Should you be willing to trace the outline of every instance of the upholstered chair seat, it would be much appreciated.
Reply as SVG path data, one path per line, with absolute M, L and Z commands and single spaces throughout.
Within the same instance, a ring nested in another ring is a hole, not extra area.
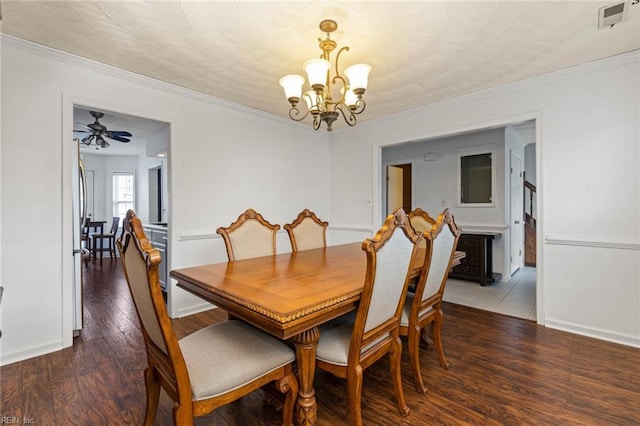
M 245 385 L 264 375 L 291 363 L 295 360 L 295 353 L 280 341 L 240 321 L 226 321 L 209 326 L 183 338 L 179 342 L 191 381 L 192 393 L 195 400 L 207 399 L 218 396 Z

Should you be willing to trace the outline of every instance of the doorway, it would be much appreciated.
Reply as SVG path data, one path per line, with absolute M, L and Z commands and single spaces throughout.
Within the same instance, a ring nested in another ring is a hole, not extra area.
M 521 291 L 515 285 L 516 281 L 533 280 L 532 291 L 527 290 L 526 303 L 531 303 L 531 309 L 527 310 L 527 318 L 542 321 L 543 314 L 541 289 L 535 269 L 524 268 L 524 236 L 520 236 L 520 242 L 511 243 L 511 225 L 524 229 L 523 204 L 529 211 L 531 204 L 529 197 L 523 193 L 524 178 L 517 186 L 521 188 L 513 198 L 510 179 L 511 149 L 516 151 L 520 161 L 514 160 L 517 176 L 522 171 L 535 184 L 537 166 L 537 118 L 528 118 L 523 121 L 497 125 L 493 123 L 486 127 L 463 131 L 390 146 L 379 146 L 378 157 L 378 171 L 379 215 L 375 216 L 380 222 L 374 222 L 374 227 L 380 225 L 387 211 L 387 166 L 412 162 L 413 184 L 412 192 L 413 208 L 421 207 L 436 216 L 445 208 L 450 208 L 456 217 L 456 221 L 463 229 L 481 232 L 494 232 L 501 235 L 501 252 L 499 258 L 494 257 L 494 270 L 498 265 L 505 280 L 493 286 L 487 286 L 489 292 L 508 287 L 515 289 L 514 296 Z M 463 149 L 494 144 L 500 153 L 495 158 L 498 169 L 497 204 L 478 207 L 461 206 L 459 200 L 460 188 L 457 183 L 456 160 L 458 152 Z M 475 292 L 477 284 L 470 282 L 461 282 Z M 532 199 L 534 214 L 539 193 L 534 193 Z M 512 249 L 516 259 L 511 262 Z M 507 282 L 511 271 L 515 275 Z M 511 266 L 520 264 L 520 270 Z M 520 224 L 513 224 L 519 217 Z M 497 245 L 494 241 L 494 254 Z M 512 203 L 515 209 L 511 213 Z M 535 241 L 540 236 L 533 236 Z M 517 214 L 515 208 L 518 204 Z
M 407 213 L 412 210 L 413 198 L 412 193 L 413 189 L 412 182 L 412 162 L 404 162 L 402 163 L 390 163 L 385 165 L 385 182 L 383 186 L 385 188 L 384 195 L 385 201 L 383 204 L 385 208 L 382 216 L 383 222 L 387 215 L 392 214 L 395 209 L 401 208 Z
M 163 217 L 163 187 L 162 178 L 163 174 L 161 165 L 150 168 L 148 172 L 149 192 L 149 219 L 150 223 L 160 223 L 164 222 Z
M 169 123 L 107 110 L 99 107 L 74 104 L 72 108 L 73 134 L 76 139 L 77 156 L 72 162 L 76 168 L 81 158 L 85 169 L 85 181 L 87 185 L 84 214 L 74 214 L 73 227 L 74 235 L 78 233 L 86 217 L 91 217 L 93 221 L 111 222 L 115 217 L 119 217 L 119 225 L 115 235 L 121 234 L 123 217 L 131 207 L 144 223 L 168 222 L 167 213 L 169 201 L 168 181 Z M 74 255 L 73 278 L 74 336 L 83 328 L 83 286 L 97 284 L 83 281 L 87 268 L 102 269 L 119 267 L 118 260 L 113 258 L 105 251 L 102 261 L 90 259 L 88 264 L 82 261 L 82 257 Z M 95 131 L 94 120 L 106 129 L 101 133 L 108 144 L 95 144 L 96 137 L 88 138 Z M 79 195 L 74 188 L 72 196 L 74 206 L 79 204 Z M 82 249 L 74 239 L 74 254 Z M 169 260 L 163 254 L 163 264 L 167 265 Z M 97 277 L 101 274 L 92 274 L 88 276 Z

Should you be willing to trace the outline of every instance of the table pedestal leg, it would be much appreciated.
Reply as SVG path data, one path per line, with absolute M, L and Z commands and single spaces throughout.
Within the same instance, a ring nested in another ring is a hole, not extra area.
M 317 414 L 317 408 L 313 384 L 315 369 L 316 350 L 319 337 L 319 331 L 317 327 L 311 329 L 303 332 L 295 337 L 296 353 L 298 370 L 299 388 L 297 404 L 295 416 L 296 422 L 299 426 L 315 425 Z

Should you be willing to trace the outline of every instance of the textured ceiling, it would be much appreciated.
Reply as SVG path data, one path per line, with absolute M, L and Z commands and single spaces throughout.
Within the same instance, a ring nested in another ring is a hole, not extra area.
M 341 46 L 351 46 L 341 57 L 341 69 L 353 63 L 366 62 L 373 66 L 366 95 L 367 109 L 358 119 L 365 120 L 608 57 L 640 48 L 640 5 L 631 6 L 628 21 L 603 30 L 597 30 L 597 10 L 616 1 L 540 1 L 530 2 L 496 1 L 491 2 L 429 1 L 404 2 L 298 1 L 161 1 L 2 1 L 2 32 L 7 34 L 274 114 L 287 116 L 288 106 L 277 80 L 287 73 L 302 73 L 301 65 L 304 61 L 318 56 L 317 37 L 324 37 L 317 26 L 322 19 L 335 19 L 340 27 L 331 37 Z

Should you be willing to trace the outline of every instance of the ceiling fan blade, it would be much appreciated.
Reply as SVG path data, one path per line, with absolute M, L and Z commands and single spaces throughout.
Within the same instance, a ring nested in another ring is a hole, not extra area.
M 92 129 L 86 125 L 78 123 L 75 123 L 76 126 L 79 126 L 90 130 L 91 131 Z
M 106 134 L 104 136 L 111 139 L 122 142 L 126 143 L 130 142 L 130 139 L 126 139 L 126 138 L 114 135 L 110 135 Z
M 73 131 L 76 133 L 92 133 L 91 131 L 85 130 L 78 130 L 74 129 Z
M 109 137 L 115 136 L 126 137 L 132 137 L 132 135 L 130 132 L 124 131 L 107 131 L 106 134 Z

